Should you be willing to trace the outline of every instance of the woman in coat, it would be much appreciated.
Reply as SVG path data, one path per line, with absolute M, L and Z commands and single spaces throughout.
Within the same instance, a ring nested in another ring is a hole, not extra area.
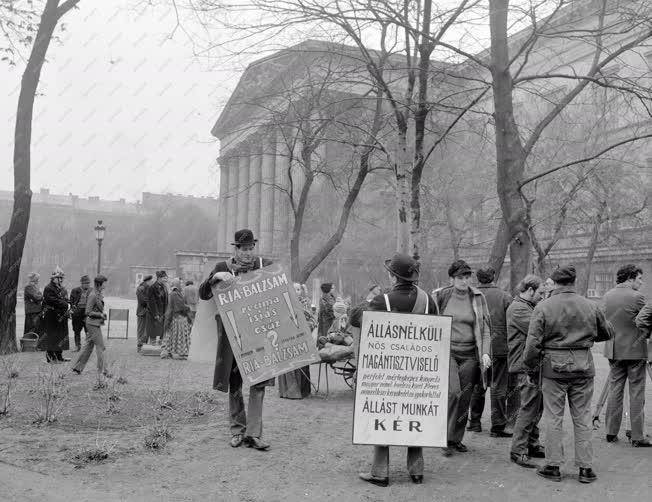
M 169 297 L 169 306 L 166 314 L 165 327 L 165 335 L 162 344 L 161 359 L 171 358 L 174 353 L 181 359 L 187 359 L 190 343 L 190 308 L 185 303 L 180 280 L 178 278 L 171 281 L 171 291 Z
M 69 303 L 67 290 L 62 285 L 64 274 L 63 270 L 57 266 L 52 274 L 50 283 L 44 288 L 42 306 L 42 329 L 43 333 L 39 340 L 38 344 L 39 350 L 46 350 L 46 361 L 50 363 L 69 361 L 62 356 L 62 350 L 69 350 L 68 326 L 69 310 Z
M 39 281 L 40 277 L 38 273 L 30 273 L 28 277 L 28 283 L 24 289 L 25 322 L 24 327 L 24 333 L 34 332 L 32 333 L 40 334 L 40 319 L 42 311 L 42 303 L 43 295 L 39 288 Z

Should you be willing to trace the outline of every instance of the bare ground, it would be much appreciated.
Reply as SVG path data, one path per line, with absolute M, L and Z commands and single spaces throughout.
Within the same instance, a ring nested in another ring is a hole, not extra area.
M 53 368 L 43 362 L 44 353 L 24 353 L 14 356 L 19 371 L 9 416 L 0 417 L 0 500 L 188 501 L 203 500 L 275 501 L 314 500 L 364 501 L 439 500 L 588 500 L 647 500 L 652 484 L 652 450 L 632 448 L 624 439 L 614 445 L 604 442 L 604 430 L 596 431 L 594 443 L 598 481 L 591 485 L 579 485 L 572 461 L 572 432 L 566 435 L 568 462 L 563 470 L 566 477 L 562 483 L 549 482 L 508 462 L 509 440 L 490 438 L 488 433 L 466 433 L 467 453 L 443 459 L 438 449 L 425 449 L 426 479 L 422 486 L 412 485 L 405 470 L 405 449 L 391 449 L 391 486 L 385 489 L 368 485 L 356 479 L 358 471 L 368 469 L 372 448 L 351 445 L 353 394 L 338 377 L 330 375 L 331 393 L 299 401 L 279 399 L 276 388 L 269 388 L 265 403 L 265 437 L 273 446 L 268 453 L 245 448 L 230 449 L 225 395 L 211 390 L 212 365 L 187 361 L 167 361 L 135 354 L 134 328 L 129 340 L 108 340 L 107 353 L 114 361 L 114 383 L 121 375 L 127 383 L 110 385 L 108 389 L 94 390 L 94 355 L 82 377 L 72 374 L 68 363 L 53 367 L 64 376 L 55 380 L 61 406 L 56 422 L 38 425 L 33 423 L 40 402 L 37 380 Z M 159 451 L 145 447 L 145 438 L 155 424 L 168 429 L 173 436 Z M 595 403 L 607 373 L 606 361 L 598 355 Z M 98 452 L 108 453 L 108 458 L 92 462 L 82 456 Z M 131 305 L 126 301 L 113 300 L 116 305 Z M 488 430 L 488 412 L 483 427 Z

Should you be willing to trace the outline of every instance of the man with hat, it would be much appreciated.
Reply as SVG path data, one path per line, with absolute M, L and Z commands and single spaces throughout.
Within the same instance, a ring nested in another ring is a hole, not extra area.
M 416 285 L 419 275 L 418 263 L 408 255 L 398 253 L 391 259 L 385 261 L 385 267 L 388 272 L 390 281 L 394 287 L 385 295 L 380 294 L 371 300 L 368 310 L 375 311 L 389 311 L 394 312 L 428 314 L 435 315 L 437 312 L 435 303 L 432 297 Z M 389 446 L 375 446 L 371 471 L 358 474 L 361 479 L 378 486 L 386 487 L 389 483 Z M 414 484 L 422 484 L 424 465 L 422 447 L 408 447 L 407 456 L 407 469 Z M 356 316 L 351 319 L 352 326 L 361 328 L 361 316 Z
M 34 332 L 32 333 L 40 334 L 40 320 L 42 308 L 42 303 L 43 295 L 39 288 L 39 281 L 40 277 L 38 273 L 30 273 L 28 276 L 28 283 L 24 289 L 25 320 L 24 329 L 24 333 Z
M 229 407 L 231 438 L 230 445 L 235 448 L 243 444 L 261 451 L 269 449 L 270 445 L 262 440 L 262 412 L 265 387 L 274 385 L 274 379 L 264 381 L 250 387 L 248 409 L 245 410 L 242 388 L 243 381 L 220 316 L 215 316 L 218 342 L 213 384 L 214 389 L 229 393 Z M 199 287 L 199 297 L 203 300 L 209 300 L 213 297 L 212 287 L 220 282 L 227 285 L 233 282 L 236 276 L 271 265 L 273 261 L 255 256 L 255 247 L 257 242 L 252 231 L 248 229 L 242 229 L 235 232 L 233 257 L 226 261 L 218 262 L 208 277 Z
M 42 329 L 43 333 L 38 342 L 38 349 L 46 351 L 46 361 L 49 363 L 56 363 L 68 361 L 70 360 L 62 357 L 62 350 L 69 350 L 69 334 L 68 329 L 69 303 L 67 290 L 63 286 L 64 272 L 58 265 L 52 273 L 50 283 L 45 286 L 43 293 Z
M 150 283 L 153 277 L 152 275 L 146 275 L 136 289 L 137 303 L 137 351 L 140 352 L 143 344 L 147 343 L 148 339 L 146 328 L 148 308 L 147 305 L 147 294 Z
M 70 302 L 72 325 L 74 334 L 74 338 L 77 352 L 81 351 L 81 330 L 83 329 L 85 333 L 87 332 L 85 324 L 85 310 L 88 296 L 90 292 L 90 280 L 88 275 L 83 275 L 80 280 L 80 286 L 73 288 L 70 294 Z
M 573 266 L 559 267 L 551 276 L 555 286 L 550 298 L 537 304 L 532 314 L 523 355 L 523 366 L 532 370 L 541 369 L 545 429 L 546 433 L 546 465 L 536 470 L 539 476 L 555 481 L 561 481 L 560 467 L 563 462 L 563 421 L 566 397 L 568 399 L 570 412 L 574 427 L 575 463 L 579 468 L 579 482 L 590 483 L 598 479 L 592 469 L 593 456 L 591 418 L 591 405 L 595 372 L 591 348 L 595 342 L 607 341 L 612 338 L 612 329 L 599 307 L 574 291 L 576 272 Z
M 159 346 L 164 335 L 165 318 L 168 302 L 168 292 L 166 284 L 168 279 L 166 271 L 162 270 L 156 272 L 156 280 L 152 285 L 148 287 L 146 295 L 147 311 L 146 332 L 150 343 L 157 343 L 157 337 Z

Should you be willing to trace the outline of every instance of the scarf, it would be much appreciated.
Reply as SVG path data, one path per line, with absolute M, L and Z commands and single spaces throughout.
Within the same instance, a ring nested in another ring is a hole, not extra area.
M 256 264 L 258 261 L 258 257 L 254 257 L 250 262 L 241 261 L 238 257 L 234 256 L 231 260 L 231 267 L 235 275 L 242 274 L 249 272 L 254 269 Z

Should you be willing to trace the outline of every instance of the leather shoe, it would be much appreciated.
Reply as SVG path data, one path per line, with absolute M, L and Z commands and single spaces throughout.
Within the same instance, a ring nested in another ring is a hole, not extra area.
M 468 427 L 467 426 L 467 431 L 480 433 L 481 431 L 482 433 L 482 428 L 480 423 L 470 423 Z
M 578 479 L 580 483 L 582 483 L 586 484 L 594 482 L 597 478 L 596 474 L 593 472 L 592 468 L 580 468 L 579 471 L 579 475 Z
M 75 374 L 80 375 L 81 375 L 81 371 L 75 368 L 72 369 L 72 370 Z
M 411 479 L 414 484 L 422 484 L 423 482 L 423 475 L 410 475 Z
M 497 431 L 492 431 L 489 435 L 493 438 L 509 438 L 513 437 L 513 434 L 505 431 L 503 430 L 499 430 Z
M 261 438 L 248 436 L 243 439 L 247 447 L 253 448 L 261 451 L 265 451 L 269 449 L 270 445 L 262 440 Z
M 613 435 L 607 434 L 606 437 L 606 441 L 610 443 L 616 442 L 618 441 L 618 437 L 617 435 Z
M 558 466 L 550 466 L 546 465 L 536 470 L 537 475 L 542 477 L 553 481 L 560 482 L 561 480 L 561 475 Z
M 242 445 L 243 441 L 243 436 L 240 434 L 235 434 L 237 435 L 233 435 L 230 441 L 230 443 L 231 447 L 236 448 Z
M 538 467 L 534 464 L 529 462 L 530 458 L 525 454 L 521 454 L 510 452 L 510 461 L 522 467 L 527 468 L 533 468 Z
M 539 445 L 537 446 L 528 448 L 528 456 L 531 458 L 541 458 L 541 459 L 545 458 L 545 450 L 543 446 Z
M 442 448 L 442 456 L 446 457 L 450 457 L 453 455 L 453 451 L 451 447 L 446 447 Z
M 370 473 L 360 473 L 359 478 L 374 485 L 382 487 L 387 487 L 389 484 L 389 477 L 379 477 L 375 476 Z
M 462 443 L 460 442 L 458 442 L 454 444 L 453 447 L 457 452 L 463 453 L 468 452 L 468 448 Z
M 631 442 L 633 447 L 652 447 L 652 443 L 646 439 L 642 439 L 644 440 L 632 440 L 632 442 Z

